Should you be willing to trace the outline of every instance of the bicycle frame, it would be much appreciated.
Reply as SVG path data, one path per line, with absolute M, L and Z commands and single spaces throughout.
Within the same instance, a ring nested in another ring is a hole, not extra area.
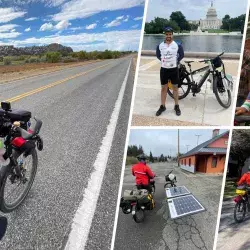
M 188 72 L 191 78 L 191 83 L 192 85 L 197 84 L 198 89 L 200 89 L 205 82 L 207 78 L 210 74 L 211 73 L 213 72 L 213 67 L 211 63 L 210 62 L 208 63 L 209 65 L 198 69 L 194 71 L 192 71 L 191 66 L 191 64 L 188 64 L 189 70 L 189 72 Z M 194 79 L 194 75 L 205 71 L 204 75 L 202 77 L 199 81 L 199 82 L 196 83 Z

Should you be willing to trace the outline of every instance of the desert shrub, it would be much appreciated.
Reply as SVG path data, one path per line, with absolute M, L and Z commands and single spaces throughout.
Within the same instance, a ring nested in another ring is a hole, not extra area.
M 3 61 L 4 65 L 11 65 L 11 62 L 12 64 L 11 58 L 7 57 L 4 57 Z
M 61 56 L 60 52 L 49 52 L 47 53 L 46 54 L 46 61 L 50 63 L 56 63 L 60 61 L 61 57 Z
M 74 58 L 70 56 L 66 56 L 68 57 L 63 57 L 62 59 L 63 63 L 77 62 L 79 60 L 76 58 Z

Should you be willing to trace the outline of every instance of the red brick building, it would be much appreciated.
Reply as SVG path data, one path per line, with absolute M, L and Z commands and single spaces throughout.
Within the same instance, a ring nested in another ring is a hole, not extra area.
M 228 141 L 229 131 L 219 134 L 219 129 L 214 129 L 213 134 L 211 139 L 199 145 L 186 153 L 185 155 L 181 156 L 179 162 L 181 169 L 194 173 L 196 172 L 209 173 L 223 173 L 225 164 L 226 154 Z

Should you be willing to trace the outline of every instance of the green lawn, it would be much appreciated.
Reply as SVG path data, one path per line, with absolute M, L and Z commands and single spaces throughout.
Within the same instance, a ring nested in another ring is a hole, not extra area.
M 209 34 L 210 33 L 230 33 L 228 31 L 220 29 L 210 29 L 212 30 L 207 30 Z
M 236 182 L 232 180 L 228 180 L 227 182 L 226 180 L 224 194 L 224 199 L 231 198 L 235 196 L 236 196 L 235 190 L 236 190 L 235 184 Z

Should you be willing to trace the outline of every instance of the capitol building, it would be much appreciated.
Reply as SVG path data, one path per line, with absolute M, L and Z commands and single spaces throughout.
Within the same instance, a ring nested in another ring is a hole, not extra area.
M 197 24 L 199 25 L 201 30 L 212 29 L 220 29 L 220 28 L 222 25 L 222 20 L 217 18 L 217 12 L 215 8 L 213 6 L 213 0 L 211 3 L 211 7 L 209 8 L 207 12 L 206 19 L 201 20 L 189 21 L 189 23 L 193 24 Z

